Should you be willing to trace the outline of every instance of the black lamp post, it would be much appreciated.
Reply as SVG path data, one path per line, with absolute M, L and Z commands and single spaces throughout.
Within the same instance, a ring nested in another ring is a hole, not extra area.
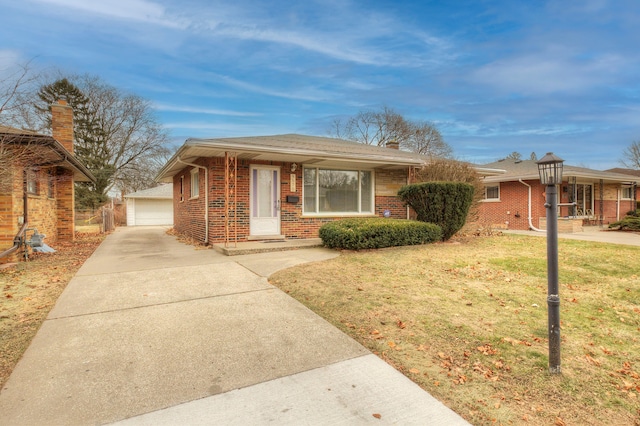
M 544 157 L 537 162 L 541 183 L 546 186 L 546 215 L 547 237 L 548 289 L 547 301 L 548 309 L 549 364 L 549 373 L 554 374 L 561 374 L 560 351 L 560 302 L 558 284 L 558 251 L 557 212 L 558 198 L 557 185 L 562 184 L 563 160 L 551 153 L 547 153 Z

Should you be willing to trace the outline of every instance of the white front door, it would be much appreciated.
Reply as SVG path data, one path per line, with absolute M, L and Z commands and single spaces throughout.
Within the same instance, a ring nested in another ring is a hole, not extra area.
M 279 168 L 270 166 L 252 165 L 250 169 L 251 173 L 250 184 L 250 234 L 254 236 L 280 235 L 280 187 Z

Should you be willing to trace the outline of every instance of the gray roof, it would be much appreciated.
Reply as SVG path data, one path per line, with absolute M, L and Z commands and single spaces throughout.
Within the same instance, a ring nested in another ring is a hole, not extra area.
M 59 142 L 51 136 L 40 134 L 34 131 L 20 129 L 4 126 L 0 126 L 0 142 L 4 144 L 18 146 L 27 147 L 34 150 L 34 154 L 33 158 L 37 163 L 32 165 L 49 166 L 55 166 L 70 170 L 74 172 L 74 181 L 83 182 L 95 181 L 96 179 L 86 166 L 81 162 Z
M 124 195 L 124 198 L 138 198 L 169 199 L 173 199 L 173 186 L 170 184 L 161 184 L 159 186 L 138 191 L 128 194 Z
M 420 166 L 428 162 L 428 157 L 411 152 L 363 144 L 339 139 L 293 134 L 283 135 L 204 139 L 188 139 L 162 169 L 158 175 L 157 180 L 162 181 L 167 181 L 189 163 L 201 157 L 223 157 L 226 152 L 236 152 L 238 159 L 247 159 L 273 161 L 292 162 L 300 164 L 312 164 L 316 166 L 337 167 L 357 167 L 394 168 L 412 166 Z
M 481 167 L 495 169 L 502 169 L 505 173 L 498 175 L 485 177 L 483 182 L 492 183 L 522 180 L 539 180 L 538 167 L 535 160 L 523 160 L 506 159 L 482 165 Z M 594 181 L 599 180 L 611 183 L 631 183 L 639 180 L 631 175 L 606 171 L 602 171 L 586 168 L 568 165 L 565 163 L 563 166 L 563 180 L 573 177 L 578 179 Z

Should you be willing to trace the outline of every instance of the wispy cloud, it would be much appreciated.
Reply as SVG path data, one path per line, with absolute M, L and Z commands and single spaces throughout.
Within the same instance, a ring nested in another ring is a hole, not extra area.
M 90 14 L 99 15 L 110 18 L 131 20 L 169 27 L 176 28 L 184 28 L 189 24 L 185 21 L 174 17 L 167 16 L 164 6 L 157 3 L 145 0 L 122 0 L 100 1 L 74 0 L 32 0 L 41 3 L 79 10 Z
M 201 108 L 189 106 L 177 105 L 158 103 L 153 103 L 153 108 L 159 111 L 180 112 L 211 115 L 241 117 L 254 117 L 264 115 L 260 113 L 241 111 L 224 110 L 208 108 Z
M 268 84 L 262 85 L 251 83 L 223 75 L 217 75 L 216 78 L 231 86 L 253 93 L 288 99 L 312 101 L 326 101 L 330 99 L 334 96 L 331 92 L 329 92 L 314 88 L 308 85 L 303 90 L 297 89 L 274 89 L 273 86 Z
M 553 93 L 580 92 L 599 86 L 611 84 L 619 70 L 623 68 L 624 60 L 616 55 L 608 55 L 596 58 L 573 58 L 547 51 L 534 54 L 516 56 L 495 61 L 480 68 L 472 74 L 472 78 L 477 82 L 489 85 L 504 92 L 516 93 L 526 95 L 548 95 Z

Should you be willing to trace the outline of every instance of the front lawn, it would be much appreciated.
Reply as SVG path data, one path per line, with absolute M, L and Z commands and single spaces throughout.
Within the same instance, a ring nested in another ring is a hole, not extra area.
M 559 249 L 562 344 L 562 376 L 548 375 L 546 239 L 515 235 L 502 235 L 421 246 L 393 248 L 364 252 L 347 252 L 330 261 L 302 265 L 276 273 L 269 280 L 335 325 L 395 367 L 473 424 L 588 425 L 614 424 L 640 425 L 640 248 L 560 239 Z

